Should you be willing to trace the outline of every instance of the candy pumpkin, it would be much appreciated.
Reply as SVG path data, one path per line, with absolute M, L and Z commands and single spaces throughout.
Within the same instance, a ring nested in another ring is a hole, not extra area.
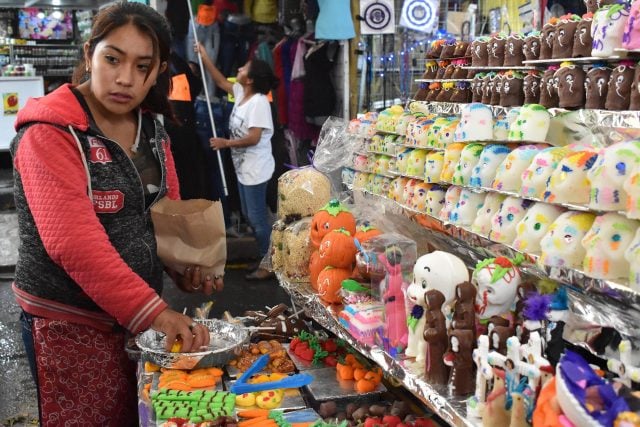
M 312 244 L 315 248 L 319 248 L 322 239 L 329 231 L 343 228 L 348 231 L 353 236 L 356 230 L 356 220 L 352 213 L 347 209 L 336 199 L 333 199 L 321 209 L 315 213 L 312 219 L 310 234 Z
M 319 247 L 319 255 L 327 265 L 340 268 L 350 268 L 355 261 L 355 257 L 357 250 L 354 241 L 349 232 L 342 228 L 331 231 L 324 236 Z
M 349 278 L 351 274 L 351 269 L 336 268 L 329 266 L 319 273 L 317 283 L 319 296 L 324 302 L 339 304 L 342 302 L 341 291 L 341 285 L 342 281 Z
M 357 226 L 356 234 L 355 232 L 354 238 L 358 240 L 361 244 L 362 243 L 378 235 L 382 234 L 380 230 L 374 227 L 367 223 Z
M 317 282 L 318 276 L 323 269 L 328 266 L 325 260 L 320 257 L 318 249 L 316 250 L 310 255 L 309 268 L 309 277 L 310 283 L 313 289 L 317 291 Z

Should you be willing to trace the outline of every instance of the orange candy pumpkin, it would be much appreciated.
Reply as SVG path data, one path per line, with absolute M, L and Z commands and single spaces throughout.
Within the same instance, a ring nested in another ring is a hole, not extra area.
M 366 223 L 357 227 L 356 234 L 355 232 L 354 238 L 358 240 L 361 244 L 364 242 L 374 237 L 379 235 L 383 233 L 378 229 Z
M 317 291 L 317 283 L 318 277 L 320 273 L 324 268 L 328 266 L 328 265 L 324 259 L 320 257 L 318 249 L 316 250 L 310 255 L 309 270 L 309 277 L 310 283 L 313 289 Z
M 331 231 L 325 235 L 321 242 L 319 250 L 319 255 L 325 264 L 335 267 L 342 268 L 351 268 L 354 262 L 357 251 L 354 241 L 349 232 L 342 228 L 340 229 Z
M 329 231 L 343 228 L 348 231 L 353 236 L 356 231 L 356 220 L 352 213 L 348 210 L 336 199 L 333 199 L 320 210 L 315 213 L 312 219 L 310 233 L 311 242 L 315 248 L 319 248 L 323 238 Z
M 317 289 L 319 297 L 325 302 L 338 304 L 342 303 L 341 286 L 342 281 L 349 278 L 351 274 L 351 270 L 342 268 L 334 268 L 330 266 L 324 269 L 318 276 L 317 285 L 318 289 Z

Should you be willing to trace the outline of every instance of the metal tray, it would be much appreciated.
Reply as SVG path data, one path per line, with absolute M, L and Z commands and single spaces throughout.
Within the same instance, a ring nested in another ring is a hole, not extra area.
M 352 399 L 357 400 L 375 398 L 379 396 L 386 391 L 386 387 L 382 383 L 378 385 L 377 389 L 368 393 L 358 393 L 355 389 L 355 381 L 351 380 L 341 380 L 337 378 L 336 369 L 331 367 L 326 368 L 312 369 L 305 372 L 314 377 L 313 382 L 305 387 L 313 399 L 317 401 Z

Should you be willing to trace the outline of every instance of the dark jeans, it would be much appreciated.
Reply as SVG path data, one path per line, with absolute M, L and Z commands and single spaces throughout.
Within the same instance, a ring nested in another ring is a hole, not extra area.
M 257 241 L 259 253 L 261 259 L 267 254 L 270 244 L 271 227 L 269 223 L 269 217 L 267 203 L 266 201 L 268 181 L 255 185 L 245 185 L 238 183 L 242 212 L 245 218 L 247 218 L 254 231 L 255 237 Z

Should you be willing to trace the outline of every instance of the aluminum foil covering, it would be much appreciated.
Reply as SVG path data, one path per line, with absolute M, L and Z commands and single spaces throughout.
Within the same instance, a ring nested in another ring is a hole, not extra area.
M 229 361 L 236 356 L 244 343 L 248 342 L 249 334 L 247 330 L 241 326 L 216 319 L 194 320 L 207 326 L 210 332 L 210 344 L 206 351 L 187 353 L 170 353 L 165 350 L 165 334 L 150 329 L 139 334 L 136 338 L 136 343 L 142 352 L 142 360 L 149 361 L 164 368 L 181 369 L 189 370 L 217 366 L 223 366 Z

